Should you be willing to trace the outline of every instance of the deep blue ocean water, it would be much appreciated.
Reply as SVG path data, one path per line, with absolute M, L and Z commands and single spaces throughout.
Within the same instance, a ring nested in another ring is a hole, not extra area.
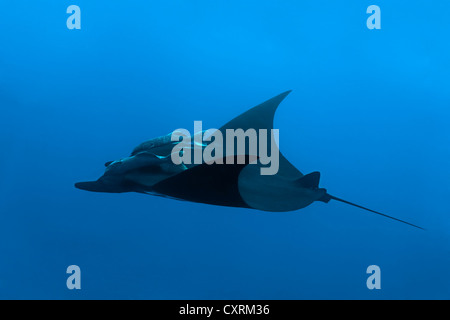
M 389 1 L 364 2 L 341 1 L 136 1 L 40 1 L 2 1 L 0 12 L 0 299 L 95 299 L 446 299 L 450 298 L 450 208 L 449 201 L 450 111 L 449 2 Z M 103 162 L 127 156 L 138 143 L 182 127 L 193 130 L 193 120 L 202 120 L 205 127 L 218 127 L 245 110 L 289 89 L 293 90 L 277 111 L 274 126 L 280 130 L 280 148 L 286 157 L 305 174 L 317 170 L 322 173 L 321 185 L 337 196 L 425 227 L 426 232 L 337 202 L 318 203 L 291 213 L 271 213 L 190 203 L 137 194 L 108 194 L 84 192 L 73 187 L 74 182 L 95 179 L 103 173 Z M 81 290 L 66 289 L 66 267 L 77 264 L 82 271 Z M 381 7 L 381 31 L 366 28 L 367 7 L 373 3 Z M 81 8 L 81 31 L 66 28 L 67 6 L 74 4 Z M 381 290 L 369 290 L 366 285 L 368 265 L 378 265 L 381 270 Z

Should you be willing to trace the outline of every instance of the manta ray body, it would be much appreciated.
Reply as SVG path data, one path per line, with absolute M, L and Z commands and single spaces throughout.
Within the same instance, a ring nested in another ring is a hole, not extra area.
M 237 161 L 232 164 L 205 163 L 197 164 L 175 164 L 171 157 L 174 147 L 178 142 L 171 139 L 172 133 L 142 143 L 135 148 L 129 157 L 105 163 L 106 168 L 104 173 L 97 181 L 77 182 L 74 187 L 87 191 L 112 193 L 137 192 L 194 202 L 215 205 L 246 208 L 274 212 L 283 212 L 301 209 L 317 201 L 327 203 L 331 200 L 337 200 L 415 227 L 423 229 L 415 225 L 330 195 L 325 188 L 319 188 L 320 172 L 314 172 L 304 175 L 279 152 L 279 171 L 273 175 L 261 175 L 260 170 L 263 165 L 255 160 L 258 155 L 249 154 L 248 149 L 243 153 L 235 156 L 245 156 L 244 164 Z M 272 133 L 274 115 L 280 103 L 291 91 L 287 91 L 241 114 L 218 129 L 225 135 L 227 129 L 257 130 L 266 129 L 270 136 L 268 140 L 272 147 L 277 147 Z M 205 147 L 192 144 L 192 149 Z

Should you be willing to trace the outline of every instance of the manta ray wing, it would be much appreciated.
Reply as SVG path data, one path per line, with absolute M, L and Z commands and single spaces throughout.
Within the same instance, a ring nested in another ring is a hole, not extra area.
M 271 152 L 279 152 L 279 165 L 278 172 L 274 175 L 261 175 L 261 164 L 247 162 L 243 165 L 235 164 L 201 164 L 193 167 L 188 170 L 155 185 L 153 191 L 175 198 L 196 202 L 227 206 L 244 207 L 267 211 L 290 211 L 299 209 L 309 204 L 316 199 L 312 199 L 299 192 L 294 184 L 299 179 L 305 176 L 297 169 L 280 153 L 272 133 L 275 113 L 279 105 L 290 92 L 288 91 L 252 108 L 233 119 L 219 129 L 224 137 L 228 129 L 236 130 L 240 129 L 244 130 L 255 129 L 258 133 L 260 129 L 266 129 L 270 139 Z M 245 154 L 248 160 L 254 155 Z
M 274 115 L 279 105 L 289 94 L 292 90 L 289 90 L 274 97 L 252 108 L 231 120 L 219 129 L 224 136 L 227 129 L 242 129 L 245 131 L 249 129 L 254 129 L 257 131 L 261 129 L 266 129 L 270 134 L 270 130 L 274 128 Z M 280 151 L 279 156 L 279 170 L 277 175 L 294 180 L 301 178 L 304 175 L 288 161 Z M 273 147 L 279 152 L 277 144 Z

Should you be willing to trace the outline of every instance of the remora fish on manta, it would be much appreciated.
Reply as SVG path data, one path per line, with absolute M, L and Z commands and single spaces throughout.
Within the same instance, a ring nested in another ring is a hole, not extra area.
M 76 183 L 75 187 L 86 191 L 115 193 L 130 192 L 138 192 L 188 201 L 214 205 L 249 208 L 265 211 L 278 212 L 294 211 L 305 207 L 316 201 L 327 203 L 331 200 L 336 200 L 386 217 L 422 229 L 421 227 L 330 195 L 325 188 L 319 188 L 320 172 L 314 172 L 304 175 L 289 162 L 280 152 L 278 173 L 271 175 L 260 175 L 261 163 L 255 163 L 247 153 L 243 155 L 247 158 L 244 164 L 231 164 L 205 163 L 189 165 L 181 164 L 175 165 L 170 156 L 174 147 L 178 142 L 171 141 L 171 133 L 145 142 L 136 147 L 129 157 L 105 163 L 105 173 L 97 181 L 81 182 Z M 272 132 L 274 115 L 279 104 L 291 91 L 287 91 L 247 111 L 230 121 L 219 129 L 223 134 L 229 129 L 255 130 L 266 129 L 271 136 L 270 143 L 274 143 Z

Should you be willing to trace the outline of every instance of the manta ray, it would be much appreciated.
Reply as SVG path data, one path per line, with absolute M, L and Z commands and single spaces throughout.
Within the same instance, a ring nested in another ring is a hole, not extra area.
M 98 180 L 74 183 L 76 188 L 88 191 L 113 193 L 136 192 L 193 202 L 213 205 L 245 208 L 273 212 L 284 212 L 302 209 L 317 201 L 327 203 L 333 200 L 339 201 L 412 226 L 421 229 L 421 227 L 331 195 L 323 188 L 319 187 L 320 173 L 316 171 L 308 174 L 303 174 L 279 152 L 279 167 L 277 173 L 272 175 L 262 175 L 259 170 L 263 165 L 255 160 L 255 156 L 247 151 L 237 156 L 245 156 L 245 161 L 236 161 L 232 164 L 225 163 L 175 164 L 171 157 L 174 147 L 180 142 L 171 140 L 172 133 L 143 142 L 134 149 L 130 156 L 114 161 L 105 162 L 105 172 Z M 257 130 L 264 129 L 271 134 L 270 143 L 275 144 L 272 131 L 275 113 L 279 105 L 291 91 L 286 91 L 252 108 L 233 119 L 218 129 L 225 134 L 227 129 Z M 192 148 L 203 147 L 192 144 Z

